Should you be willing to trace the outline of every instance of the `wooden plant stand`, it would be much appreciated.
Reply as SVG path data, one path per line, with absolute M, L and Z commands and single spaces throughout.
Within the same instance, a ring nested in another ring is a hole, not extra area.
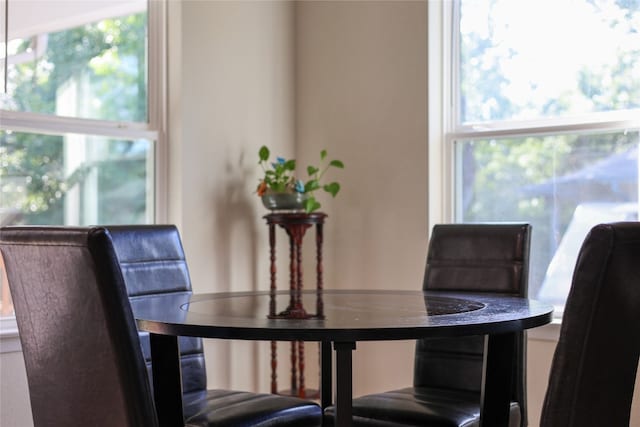
M 264 216 L 269 228 L 270 266 L 270 290 L 273 297 L 270 301 L 268 317 L 272 319 L 324 319 L 322 298 L 323 280 L 322 252 L 324 219 L 328 216 L 323 213 L 272 213 Z M 291 390 L 278 392 L 277 377 L 277 342 L 271 341 L 271 393 L 297 396 L 303 398 L 318 398 L 318 391 L 306 390 L 304 372 L 305 366 L 304 341 L 291 341 Z M 303 305 L 301 294 L 303 288 L 302 243 L 306 231 L 315 225 L 316 231 L 316 287 L 317 293 L 315 313 L 309 313 Z M 277 288 L 276 273 L 276 225 L 284 229 L 289 237 L 289 304 L 283 311 L 278 312 L 276 307 L 275 292 Z

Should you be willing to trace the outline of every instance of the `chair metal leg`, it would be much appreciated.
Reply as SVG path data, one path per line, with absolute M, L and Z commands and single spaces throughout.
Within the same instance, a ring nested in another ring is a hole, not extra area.
M 513 370 L 512 365 L 516 348 L 516 333 L 505 333 L 485 336 L 484 362 L 483 371 L 481 401 L 480 426 L 509 426 L 509 414 L 511 386 Z
M 320 387 L 321 399 L 321 406 L 323 409 L 333 404 L 332 391 L 332 364 L 331 341 L 323 342 L 320 343 L 321 354 L 320 352 L 321 364 L 321 383 Z
M 334 342 L 334 348 L 336 352 L 336 414 L 335 418 L 336 422 L 336 427 L 348 427 L 352 425 L 352 352 L 356 347 L 354 342 Z
M 178 344 L 178 337 L 169 335 L 150 334 L 150 341 L 155 405 L 160 427 L 184 427 L 184 421 L 182 401 L 182 389 L 180 365 L 180 358 Z

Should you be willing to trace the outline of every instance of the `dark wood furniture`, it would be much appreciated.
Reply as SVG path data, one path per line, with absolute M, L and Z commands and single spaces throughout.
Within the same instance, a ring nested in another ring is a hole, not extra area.
M 292 412 L 291 423 L 314 423 L 312 419 L 303 417 L 290 410 L 297 405 L 301 410 L 302 402 L 285 398 L 281 396 L 222 389 L 207 389 L 207 378 L 202 337 L 180 337 L 179 342 L 183 407 L 183 417 L 190 425 L 209 426 L 248 424 L 261 422 L 267 419 L 273 423 L 275 418 L 279 419 L 278 424 L 287 425 L 285 413 Z M 116 225 L 104 227 L 111 239 L 128 295 L 131 300 L 139 300 L 162 294 L 192 294 L 191 283 L 188 267 L 179 232 L 175 225 Z M 140 332 L 140 340 L 150 378 L 154 375 L 151 360 L 149 336 L 148 332 Z M 243 400 L 243 405 L 236 405 L 239 400 Z M 261 402 L 252 406 L 251 402 Z M 309 411 L 313 412 L 314 408 L 308 407 Z
M 323 237 L 323 225 L 327 215 L 321 212 L 309 213 L 293 212 L 270 213 L 264 216 L 269 230 L 270 280 L 270 290 L 277 291 L 276 244 L 276 230 L 278 226 L 285 231 L 289 239 L 289 302 L 287 307 L 281 311 L 275 306 L 275 300 L 269 307 L 269 318 L 321 318 L 323 314 L 322 298 L 316 298 L 315 306 L 315 313 L 309 313 L 302 303 L 300 294 L 304 286 L 302 262 L 302 249 L 303 239 L 308 229 L 315 226 L 315 257 L 316 261 L 315 276 L 315 287 L 318 292 L 323 290 L 323 261 L 322 257 Z M 291 366 L 290 381 L 290 390 L 278 391 L 277 368 L 277 341 L 271 341 L 271 392 L 296 396 L 302 398 L 315 398 L 319 397 L 317 390 L 311 390 L 306 387 L 305 368 L 305 346 L 304 341 L 292 341 L 290 349 L 290 362 Z
M 324 222 L 327 215 L 323 213 L 272 213 L 264 216 L 269 228 L 270 262 L 270 288 L 273 292 L 277 289 L 276 250 L 276 226 L 282 227 L 286 232 L 289 238 L 289 292 L 290 300 L 285 310 L 278 312 L 275 305 L 270 305 L 268 313 L 270 318 L 293 318 L 304 319 L 317 317 L 322 319 L 323 313 L 322 299 L 318 298 L 312 306 L 315 307 L 316 313 L 308 313 L 302 302 L 301 293 L 303 289 L 302 244 L 306 231 L 314 225 L 316 229 L 316 291 L 323 291 L 323 266 L 322 262 L 323 228 Z
M 552 307 L 535 301 L 505 295 L 414 291 L 325 290 L 321 294 L 324 306 L 324 317 L 320 319 L 271 319 L 267 316 L 269 304 L 286 305 L 290 296 L 288 291 L 248 292 L 156 297 L 132 303 L 138 327 L 151 333 L 153 362 L 163 360 L 163 379 L 176 384 L 180 374 L 177 356 L 177 336 L 196 336 L 227 339 L 293 341 L 316 341 L 332 345 L 336 353 L 336 425 L 351 426 L 352 382 L 352 353 L 358 341 L 397 340 L 468 335 L 488 335 L 483 390 L 483 424 L 492 426 L 507 425 L 509 409 L 509 392 L 512 374 L 510 369 L 502 369 L 501 364 L 511 359 L 516 347 L 511 332 L 540 326 L 550 322 L 552 317 Z M 318 296 L 317 291 L 301 291 L 302 304 L 312 304 Z M 330 383 L 330 371 L 325 371 L 325 364 L 323 360 L 323 387 Z M 328 406 L 333 398 L 323 389 L 323 407 Z M 172 392 L 154 384 L 158 393 Z M 174 399 L 174 405 L 181 405 L 180 399 Z M 327 356 L 323 350 L 323 359 Z

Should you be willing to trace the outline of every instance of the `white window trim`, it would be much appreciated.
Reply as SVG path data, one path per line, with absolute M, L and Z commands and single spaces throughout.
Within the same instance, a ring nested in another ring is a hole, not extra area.
M 546 325 L 539 327 L 527 330 L 527 337 L 529 340 L 542 341 L 546 341 L 557 342 L 559 338 L 560 334 L 561 324 L 561 319 L 555 317 L 552 322 Z
M 37 113 L 0 110 L 0 129 L 9 128 L 14 131 L 31 132 L 55 134 L 75 133 L 113 137 L 156 139 L 159 133 L 149 124 L 145 123 L 123 122 L 111 122 L 99 120 L 55 116 Z
M 497 122 L 459 125 L 455 126 L 455 113 L 458 109 L 453 91 L 449 82 L 457 80 L 456 67 L 452 67 L 453 59 L 453 50 L 457 34 L 452 31 L 456 2 L 429 0 L 429 33 L 429 69 L 428 73 L 429 93 L 429 208 L 429 226 L 438 222 L 450 222 L 454 220 L 455 206 L 453 180 L 455 171 L 453 167 L 454 153 L 453 142 L 457 140 L 505 137 L 516 137 L 524 135 L 534 135 L 538 136 L 576 132 L 586 133 L 625 129 L 634 130 L 640 129 L 640 113 L 635 110 L 596 113 L 562 118 Z M 455 128 L 454 132 L 447 131 Z
M 444 138 L 445 132 L 452 120 L 451 93 L 443 87 L 445 76 L 451 74 L 451 51 L 452 41 L 444 35 L 452 34 L 451 27 L 452 12 L 451 1 L 429 0 L 428 7 L 428 209 L 428 230 L 431 230 L 434 224 L 451 222 L 453 218 L 452 175 L 452 151 L 447 149 Z
M 10 129 L 18 131 L 61 134 L 66 133 L 80 133 L 113 137 L 144 138 L 155 141 L 155 151 L 152 157 L 155 161 L 154 169 L 155 183 L 155 222 L 161 223 L 167 221 L 168 209 L 167 191 L 168 187 L 167 167 L 168 163 L 167 130 L 167 76 L 166 72 L 167 60 L 167 0 L 149 0 L 148 5 L 148 123 L 112 122 L 98 120 L 51 116 L 42 114 L 0 110 L 0 129 Z M 15 317 L 0 317 L 0 354 L 21 351 L 19 336 Z
M 501 122 L 496 122 L 458 126 L 456 131 L 448 134 L 450 141 L 469 138 L 478 139 L 501 137 L 513 137 L 535 135 L 540 136 L 544 135 L 580 132 L 597 132 L 623 129 L 637 129 L 640 125 L 640 115 L 637 109 L 621 111 L 595 113 L 587 115 L 553 119 L 553 121 L 541 119 L 537 120 Z
M 19 352 L 21 351 L 21 346 L 16 322 L 15 317 L 2 317 L 0 320 L 0 354 L 4 353 Z

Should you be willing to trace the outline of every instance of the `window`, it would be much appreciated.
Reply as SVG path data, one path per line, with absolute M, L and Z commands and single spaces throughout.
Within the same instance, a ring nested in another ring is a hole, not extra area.
M 532 223 L 533 229 L 529 289 L 530 297 L 550 302 L 562 313 L 578 251 L 587 231 L 597 223 L 638 219 L 638 147 L 640 143 L 640 9 L 636 0 L 520 0 L 458 0 L 450 2 L 430 2 L 430 89 L 436 84 L 445 89 L 432 91 L 430 125 L 430 174 L 432 183 L 430 191 L 444 196 L 430 200 L 445 207 L 434 220 L 459 222 L 520 221 Z
M 0 224 L 87 225 L 129 223 L 154 223 L 164 210 L 158 192 L 162 177 L 157 165 L 163 162 L 165 149 L 162 101 L 165 93 L 163 64 L 165 3 L 159 0 L 61 1 L 37 2 L 38 13 L 34 13 L 35 2 L 28 0 L 7 0 L 0 0 L 3 24 L 5 10 L 9 11 L 7 31 L 0 37 L 1 87 L 6 89 L 0 96 Z M 0 317 L 11 312 L 4 280 L 0 297 Z

